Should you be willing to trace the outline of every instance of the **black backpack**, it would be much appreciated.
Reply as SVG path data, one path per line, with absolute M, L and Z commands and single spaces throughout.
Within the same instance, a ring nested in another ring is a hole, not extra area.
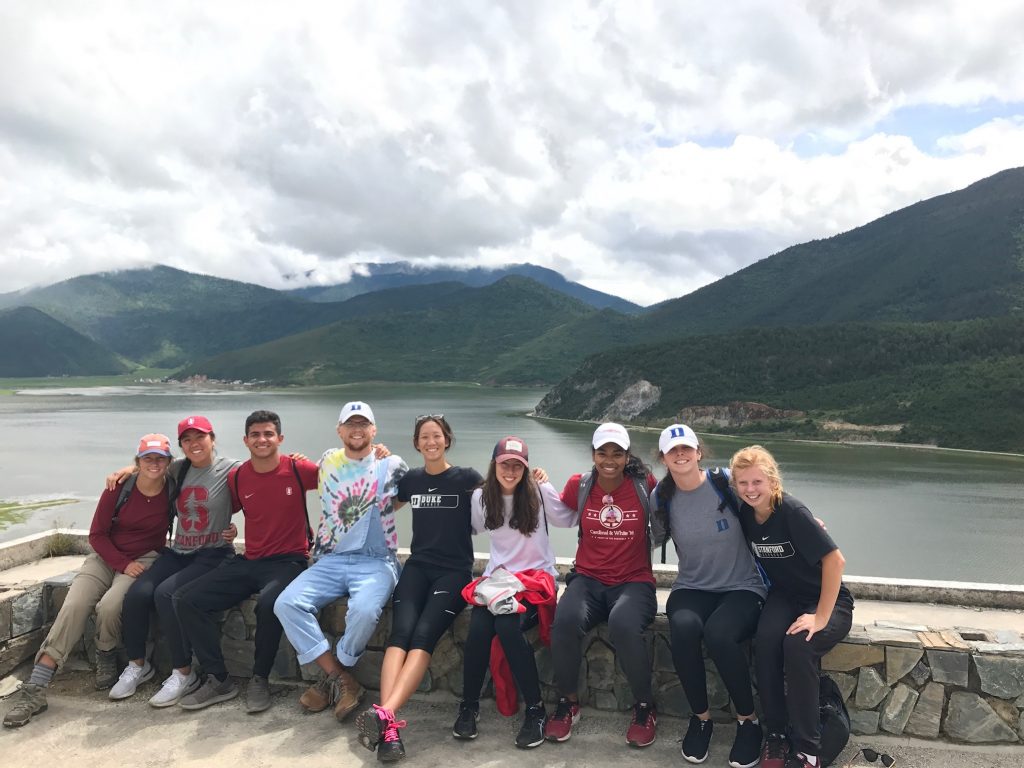
M 849 714 L 839 687 L 829 675 L 821 675 L 819 681 L 820 748 L 818 757 L 821 766 L 828 766 L 832 764 L 847 745 L 851 731 Z

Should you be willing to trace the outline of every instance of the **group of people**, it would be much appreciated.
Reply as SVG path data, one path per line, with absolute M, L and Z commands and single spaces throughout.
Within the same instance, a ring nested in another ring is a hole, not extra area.
M 728 690 L 738 724 L 728 763 L 736 768 L 805 768 L 818 765 L 818 660 L 849 632 L 853 599 L 842 582 L 843 557 L 828 533 L 802 503 L 783 491 L 778 465 L 766 449 L 753 445 L 734 454 L 728 469 L 703 469 L 704 444 L 687 425 L 673 424 L 660 433 L 658 458 L 668 470 L 660 482 L 632 450 L 628 431 L 619 424 L 600 424 L 592 438 L 592 471 L 570 477 L 559 494 L 542 468 L 531 468 L 527 444 L 515 435 L 497 441 L 485 475 L 447 461 L 455 434 L 443 414 L 420 415 L 413 425 L 413 444 L 424 464 L 413 469 L 376 442 L 376 421 L 370 405 L 356 400 L 341 408 L 337 429 L 342 446 L 326 451 L 317 463 L 280 451 L 284 438 L 278 414 L 261 409 L 246 417 L 243 441 L 251 457 L 242 463 L 217 455 L 213 425 L 203 416 L 189 416 L 177 425 L 182 458 L 173 458 L 169 437 L 152 433 L 141 438 L 133 465 L 110 475 L 90 528 L 91 553 L 76 578 L 4 725 L 21 727 L 46 708 L 46 688 L 96 614 L 96 686 L 114 699 L 128 698 L 154 674 L 148 647 L 150 611 L 155 608 L 171 654 L 172 671 L 148 703 L 199 710 L 239 695 L 220 648 L 219 614 L 256 594 L 255 656 L 244 704 L 253 713 L 272 705 L 268 682 L 283 632 L 303 664 L 316 664 L 322 675 L 298 700 L 308 712 L 331 710 L 340 722 L 359 709 L 367 694 L 353 673 L 390 599 L 393 621 L 380 672 L 380 699 L 355 716 L 359 742 L 387 763 L 406 756 L 398 713 L 421 683 L 437 644 L 466 605 L 472 606 L 465 645 L 462 698 L 451 733 L 458 740 L 477 738 L 481 690 L 490 666 L 499 712 L 510 715 L 526 707 L 514 745 L 523 749 L 568 740 L 580 719 L 579 678 L 585 633 L 603 622 L 635 701 L 625 740 L 634 748 L 653 744 L 658 728 L 646 631 L 658 610 L 651 550 L 672 541 L 680 563 L 667 605 L 673 662 L 693 712 L 682 740 L 682 756 L 692 764 L 706 761 L 714 729 L 708 699 L 702 642 Z M 579 529 L 575 562 L 559 598 L 548 526 Z M 558 699 L 552 713 L 545 707 L 532 645 L 524 634 L 533 627 L 550 647 Z M 347 595 L 344 632 L 333 649 L 318 621 L 318 610 Z M 402 566 L 397 557 L 396 511 L 411 506 L 411 555 Z M 482 576 L 473 580 L 473 533 L 489 538 L 490 556 Z M 752 638 L 764 726 L 756 716 L 746 646 Z M 322 508 L 315 536 L 308 523 L 306 491 L 316 488 Z M 245 513 L 245 550 L 236 557 L 231 515 Z M 118 649 L 122 644 L 129 663 L 118 672 Z

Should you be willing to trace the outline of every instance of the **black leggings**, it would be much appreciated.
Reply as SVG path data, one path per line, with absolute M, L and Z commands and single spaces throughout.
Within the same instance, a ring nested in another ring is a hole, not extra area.
M 795 750 L 818 755 L 820 734 L 819 705 L 819 667 L 821 658 L 849 633 L 852 623 L 852 605 L 837 601 L 827 625 L 808 641 L 806 631 L 791 635 L 785 634 L 793 621 L 802 614 L 814 611 L 814 606 L 801 606 L 794 603 L 781 591 L 772 588 L 762 612 L 756 635 L 756 656 L 755 667 L 765 724 L 769 732 L 784 733 L 788 724 L 791 728 L 791 740 Z
M 634 582 L 610 586 L 582 574 L 572 574 L 567 579 L 567 586 L 558 602 L 551 632 L 552 644 L 551 648 L 556 685 L 561 695 L 570 696 L 578 693 L 579 675 L 582 659 L 582 640 L 587 631 L 604 621 L 608 622 L 609 639 L 614 647 L 618 661 L 637 702 L 653 702 L 650 659 L 645 631 L 654 618 L 657 608 L 655 588 L 650 583 Z
M 392 596 L 392 628 L 388 646 L 400 647 L 404 650 L 421 650 L 432 653 L 441 636 L 451 625 L 458 614 L 467 605 L 460 592 L 471 580 L 471 574 L 465 571 L 457 571 L 435 566 L 406 562 Z
M 754 636 L 763 602 L 760 596 L 748 590 L 738 590 L 718 593 L 686 589 L 672 590 L 667 605 L 673 662 L 687 698 L 694 713 L 704 713 L 709 709 L 706 675 L 701 646 L 702 638 L 739 715 L 752 715 L 754 710 L 748 659 L 742 643 Z
M 182 554 L 166 549 L 144 573 L 139 576 L 126 593 L 122 607 L 122 632 L 128 659 L 144 658 L 149 630 L 150 611 L 155 606 L 163 633 L 169 646 L 172 666 L 177 669 L 190 665 L 192 657 L 192 647 L 189 639 L 182 630 L 172 603 L 172 595 L 184 585 L 212 570 L 235 555 L 232 547 L 202 548 L 192 553 Z
M 541 702 L 541 692 L 533 648 L 523 634 L 537 623 L 537 606 L 527 604 L 527 612 L 519 614 L 494 615 L 484 606 L 475 606 L 472 611 L 469 628 L 464 648 L 464 669 L 463 700 L 467 702 L 478 701 L 490 658 L 493 636 L 498 635 L 513 677 L 526 704 L 530 706 Z

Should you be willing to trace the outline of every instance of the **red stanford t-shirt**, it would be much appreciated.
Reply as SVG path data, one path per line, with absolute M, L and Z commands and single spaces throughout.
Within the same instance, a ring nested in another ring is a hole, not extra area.
M 235 510 L 242 508 L 245 515 L 245 557 L 249 560 L 284 554 L 308 555 L 305 496 L 298 483 L 289 457 L 283 455 L 275 472 L 257 473 L 249 460 L 231 470 L 228 482 Z M 296 461 L 295 465 L 306 491 L 317 488 L 317 465 L 309 461 Z
M 575 559 L 576 571 L 609 586 L 632 582 L 655 583 L 651 568 L 650 549 L 643 509 L 637 497 L 632 479 L 628 477 L 609 495 L 595 482 L 586 501 L 580 521 L 581 536 Z M 562 502 L 573 509 L 577 508 L 581 475 L 576 474 L 567 481 L 561 496 Z M 646 483 L 649 490 L 654 488 L 656 480 L 649 475 Z

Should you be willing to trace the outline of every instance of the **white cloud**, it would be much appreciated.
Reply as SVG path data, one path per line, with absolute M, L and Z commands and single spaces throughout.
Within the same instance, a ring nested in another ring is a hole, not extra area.
M 496 264 L 529 259 L 590 285 L 646 304 L 688 292 L 788 245 L 852 228 L 900 207 L 1024 163 L 1024 81 L 1019 76 L 1024 8 L 1019 3 L 883 2 L 592 3 L 289 3 L 169 3 L 159 7 L 118 2 L 22 4 L 0 8 L 0 266 L 5 291 L 82 273 L 157 263 L 280 287 L 302 279 L 344 280 L 358 261 L 406 259 L 425 263 Z M 879 122 L 910 107 L 940 107 L 949 115 L 979 114 L 931 145 Z M 984 105 L 1011 105 L 999 117 L 985 118 Z M 828 152 L 808 153 L 816 136 Z

